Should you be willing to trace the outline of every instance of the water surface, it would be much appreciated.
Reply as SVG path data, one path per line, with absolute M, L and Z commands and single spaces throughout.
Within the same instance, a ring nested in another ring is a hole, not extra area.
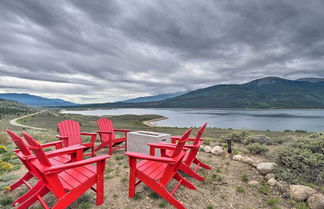
M 158 114 L 167 117 L 168 119 L 155 122 L 153 124 L 162 126 L 183 127 L 201 126 L 204 122 L 208 122 L 209 127 L 241 129 L 260 130 L 270 130 L 274 131 L 293 130 L 300 129 L 310 131 L 324 131 L 324 110 L 258 110 L 236 109 L 216 109 L 182 108 L 153 108 L 149 109 L 139 108 L 122 108 L 118 109 L 114 109 L 100 110 L 102 109 L 79 111 L 64 111 L 64 113 L 73 113 L 77 114 L 101 116 L 106 115 L 114 115 L 133 114 L 137 115 L 150 114 Z

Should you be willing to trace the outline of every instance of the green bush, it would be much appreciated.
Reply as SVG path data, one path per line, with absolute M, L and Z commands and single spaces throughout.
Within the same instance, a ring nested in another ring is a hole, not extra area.
M 263 135 L 251 135 L 247 137 L 243 140 L 243 144 L 248 145 L 254 143 L 264 144 L 271 145 L 275 144 L 274 140 L 271 138 L 267 136 Z
M 259 144 L 261 143 L 253 143 L 249 145 L 248 144 L 247 148 L 251 154 L 263 154 L 269 150 L 265 147 L 266 146 Z
M 324 138 L 308 139 L 300 139 L 293 143 L 286 146 L 282 147 L 277 150 L 278 154 L 278 158 L 277 160 L 278 166 L 276 167 L 274 172 L 279 179 L 287 181 L 291 183 L 312 183 L 322 185 L 324 184 Z

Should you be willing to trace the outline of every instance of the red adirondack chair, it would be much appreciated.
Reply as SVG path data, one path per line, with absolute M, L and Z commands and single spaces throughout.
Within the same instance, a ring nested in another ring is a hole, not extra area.
M 28 181 L 34 177 L 39 179 L 37 172 L 33 166 L 30 161 L 34 156 L 29 149 L 25 143 L 22 138 L 15 133 L 8 129 L 5 129 L 9 135 L 11 139 L 16 145 L 18 149 L 14 151 L 23 164 L 24 164 L 28 171 L 25 175 L 16 182 L 10 186 L 8 188 L 11 192 L 23 184 L 25 184 L 30 190 L 22 196 L 15 201 L 12 206 L 19 204 L 25 201 L 30 198 L 33 194 L 33 187 Z M 54 146 L 58 149 L 56 150 L 47 152 L 46 154 L 50 159 L 51 163 L 56 164 L 62 164 L 68 162 L 72 160 L 77 160 L 78 157 L 82 157 L 82 153 L 85 146 L 76 146 L 72 147 L 68 150 L 64 148 L 60 149 L 62 142 L 57 140 L 56 142 L 52 142 L 45 144 L 38 144 L 43 148 Z M 78 151 L 80 152 L 78 156 L 74 155 Z M 42 205 L 44 206 L 42 200 L 38 198 Z M 60 153 L 59 155 L 58 157 L 58 153 Z M 63 153 L 64 155 L 60 154 Z M 36 183 L 39 184 L 40 182 Z
M 123 129 L 114 129 L 113 125 L 111 120 L 104 118 L 102 118 L 97 121 L 97 123 L 99 130 L 97 131 L 98 135 L 99 133 L 101 144 L 94 150 L 97 151 L 105 147 L 108 147 L 108 154 L 112 156 L 112 151 L 115 150 L 125 148 L 125 152 L 127 148 L 127 133 L 131 130 Z M 124 133 L 124 137 L 120 138 L 116 138 L 115 134 L 115 130 L 117 132 L 122 132 Z M 125 142 L 125 146 L 119 146 L 117 147 L 118 144 L 123 143 L 121 142 Z
M 96 133 L 89 133 L 81 132 L 80 126 L 79 122 L 72 120 L 64 120 L 57 124 L 57 127 L 60 134 L 60 135 L 56 136 L 63 141 L 63 146 L 65 147 L 75 145 L 79 145 L 81 144 L 87 147 L 87 149 L 91 149 L 91 153 L 88 153 L 83 156 L 95 156 L 94 144 L 96 140 Z M 91 136 L 91 142 L 89 143 L 83 143 L 81 137 L 82 135 Z
M 201 167 L 207 169 L 212 169 L 211 167 L 201 162 L 196 156 L 202 143 L 203 143 L 203 139 L 201 137 L 204 132 L 207 125 L 207 123 L 205 123 L 199 130 L 195 138 L 189 138 L 189 141 L 193 141 L 193 145 L 186 145 L 185 144 L 184 149 L 188 149 L 188 150 L 181 163 L 179 169 L 185 173 L 195 178 L 200 181 L 203 181 L 205 178 L 201 176 L 197 173 L 197 170 Z M 176 146 L 175 143 L 181 138 L 179 137 L 171 137 L 172 143 L 174 144 L 166 143 L 150 143 L 150 149 L 151 155 L 154 155 L 154 149 L 155 147 L 168 146 Z M 166 152 L 166 155 L 171 156 L 173 151 L 170 150 Z M 191 164 L 196 164 L 195 168 L 191 168 Z
M 135 188 L 141 181 L 174 206 L 179 209 L 185 209 L 185 206 L 173 196 L 173 195 L 177 189 L 181 184 L 191 189 L 195 190 L 197 188 L 184 178 L 178 173 L 178 169 L 184 156 L 186 151 L 183 148 L 192 130 L 193 129 L 188 129 L 180 139 L 176 147 L 162 147 L 161 151 L 165 152 L 166 149 L 170 149 L 174 151 L 171 157 L 165 157 L 155 156 L 132 152 L 128 152 L 124 153 L 129 157 L 130 174 L 129 185 L 129 196 L 130 198 L 134 197 L 135 193 Z M 173 191 L 169 192 L 166 188 L 166 185 L 173 179 L 178 180 L 178 184 L 174 187 Z M 137 163 L 137 159 L 143 159 L 141 162 Z M 136 182 L 136 178 L 140 179 Z
M 50 192 L 52 192 L 58 200 L 52 208 L 55 209 L 62 209 L 67 207 L 90 188 L 96 191 L 96 205 L 101 205 L 104 200 L 104 172 L 106 161 L 109 157 L 108 155 L 103 155 L 83 160 L 56 165 L 52 163 L 37 141 L 27 134 L 23 132 L 23 134 L 29 145 L 30 149 L 34 152 L 35 156 L 30 162 L 37 172 L 37 175 L 41 178 L 40 183 L 33 187 L 33 194 L 30 198 L 23 202 L 18 207 L 18 209 L 25 209 L 32 205 L 36 201 L 40 199 L 45 205 L 44 208 L 49 208 L 41 197 Z M 96 163 L 96 167 L 92 166 L 92 164 Z M 96 183 L 96 188 L 92 187 Z
M 8 129 L 6 129 L 6 131 L 10 137 L 10 138 L 16 145 L 18 149 L 14 151 L 20 160 L 25 166 L 28 170 L 31 170 L 30 167 L 26 161 L 29 156 L 31 156 L 31 152 L 30 151 L 26 146 L 24 142 L 21 138 L 20 136 Z M 27 180 L 29 180 L 35 176 L 32 172 L 28 171 L 27 173 L 16 182 L 6 188 L 10 191 L 12 191 L 19 187 L 23 184 L 30 188 L 31 187 Z M 63 142 L 59 141 L 54 141 L 56 142 L 52 142 L 45 144 L 41 144 L 42 148 L 52 147 L 53 145 L 57 149 L 61 148 Z

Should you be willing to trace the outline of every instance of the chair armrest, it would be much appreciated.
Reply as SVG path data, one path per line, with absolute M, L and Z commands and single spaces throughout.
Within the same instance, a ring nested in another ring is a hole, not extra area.
M 166 157 L 162 157 L 149 155 L 140 153 L 132 152 L 127 152 L 123 154 L 126 155 L 131 158 L 143 159 L 148 160 L 156 161 L 170 164 L 174 164 L 176 161 L 174 159 Z
M 93 133 L 81 132 L 81 135 L 86 135 L 91 136 L 98 135 L 95 133 Z
M 57 138 L 62 139 L 68 139 L 68 136 L 64 136 L 56 135 Z
M 162 143 L 148 143 L 147 145 L 151 147 L 165 149 L 171 150 L 169 149 L 174 150 L 176 148 L 176 144 L 168 143 L 164 143 L 164 142 Z
M 87 147 L 83 145 L 72 145 L 74 146 L 65 147 L 60 149 L 47 152 L 45 154 L 49 157 L 61 156 L 62 155 L 71 154 L 76 152 L 80 150 L 82 151 Z
M 49 174 L 56 173 L 63 171 L 67 169 L 72 169 L 70 168 L 78 167 L 90 164 L 97 163 L 101 161 L 105 161 L 107 159 L 111 157 L 108 155 L 100 155 L 102 156 L 93 157 L 88 159 L 75 162 L 65 164 L 61 165 L 53 166 L 49 168 L 44 169 L 43 171 L 45 174 Z
M 96 139 L 97 133 L 91 133 L 81 132 L 81 135 L 91 136 L 91 139 L 92 143 L 95 143 Z
M 118 132 L 122 132 L 126 133 L 132 131 L 128 129 L 114 129 L 114 131 Z
M 42 147 L 40 148 L 45 148 L 55 146 L 56 149 L 62 148 L 62 145 L 63 141 L 53 141 L 55 142 L 51 142 L 39 145 Z
M 98 130 L 97 133 L 102 134 L 112 134 L 114 132 L 110 131 L 102 131 Z
M 51 151 L 45 152 L 46 156 L 50 158 L 63 155 L 72 154 L 77 152 L 78 151 L 83 151 L 86 147 L 87 146 L 79 145 L 74 145 L 72 146 L 66 147 L 59 149 Z M 30 160 L 36 158 L 36 157 L 33 153 L 33 155 L 27 157 L 26 160 Z
M 180 140 L 181 137 L 175 136 L 171 136 L 171 139 L 172 143 L 176 143 L 177 140 Z M 189 136 L 188 141 L 195 141 L 195 138 L 190 137 Z

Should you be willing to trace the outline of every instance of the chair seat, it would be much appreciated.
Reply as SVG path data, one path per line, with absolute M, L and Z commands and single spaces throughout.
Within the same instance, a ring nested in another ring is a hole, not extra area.
M 137 164 L 137 170 L 143 174 L 150 177 L 151 178 L 155 180 L 159 180 L 162 176 L 168 164 L 154 161 L 143 160 Z
M 71 169 L 68 169 L 58 174 L 58 176 L 60 179 L 62 183 L 64 188 L 68 190 L 72 190 L 77 187 L 88 181 L 89 181 L 90 178 L 96 177 L 96 167 L 90 165 L 87 165 L 83 166 Z
M 96 167 L 95 167 L 91 165 L 84 165 L 86 166 L 75 167 L 77 168 L 68 169 L 58 174 L 58 176 L 64 188 L 68 190 L 72 190 L 77 187 L 89 180 L 91 178 L 96 176 Z M 54 166 L 63 164 L 67 163 L 71 159 L 69 155 L 63 155 L 65 156 L 54 157 L 49 159 L 52 165 Z

